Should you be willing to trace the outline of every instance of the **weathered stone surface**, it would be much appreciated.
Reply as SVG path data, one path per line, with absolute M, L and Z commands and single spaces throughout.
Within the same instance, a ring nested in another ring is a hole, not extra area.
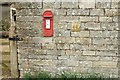
M 90 31 L 90 37 L 118 37 L 118 31 Z
M 101 22 L 112 22 L 112 17 L 100 17 L 99 20 Z
M 118 2 L 114 2 L 114 0 L 111 4 L 111 8 L 116 9 L 118 9 L 120 7 Z
M 70 60 L 77 61 L 81 60 L 80 56 L 78 55 L 76 56 L 69 56 Z
M 17 16 L 17 21 L 27 21 L 30 22 L 28 21 L 37 22 L 41 22 L 42 21 L 42 17 L 40 16 L 19 16 L 18 18 Z
M 119 30 L 118 23 L 109 23 L 103 22 L 105 23 L 101 23 L 101 29 L 104 30 Z
M 106 50 L 106 45 L 100 44 L 96 44 L 98 45 L 89 45 L 89 50 Z
M 78 32 L 71 32 L 71 36 L 74 37 L 89 37 L 89 31 L 82 31 Z
M 117 51 L 111 51 L 107 50 L 109 51 L 98 51 L 97 50 L 96 55 L 103 56 L 117 56 Z
M 60 56 L 59 55 L 58 60 L 68 60 L 69 58 L 69 56 Z
M 44 0 L 43 4 L 43 8 L 46 9 L 50 9 L 54 8 L 55 9 L 56 8 L 57 9 L 61 7 L 60 4 L 60 2 L 45 2 Z
M 78 2 L 62 2 L 61 7 L 64 8 L 78 8 Z M 75 4 L 75 5 L 74 6 L 74 4 Z
M 69 44 L 57 44 L 57 49 L 69 49 Z
M 42 3 L 40 2 L 16 2 L 15 4 L 15 8 L 19 8 L 17 9 L 24 8 L 42 8 Z
M 118 50 L 118 45 L 106 45 L 107 49 L 110 50 Z
M 17 15 L 24 16 L 38 16 L 42 15 L 43 9 L 39 8 L 31 9 L 27 8 L 29 9 L 23 9 L 17 10 Z
M 93 66 L 96 67 L 109 67 L 116 68 L 117 66 L 117 62 L 105 61 L 97 61 L 93 63 Z
M 78 22 L 79 17 L 77 16 L 62 16 L 58 19 L 61 19 L 58 21 L 65 22 Z
M 95 51 L 83 51 L 83 54 L 81 55 L 90 55 L 88 56 L 92 55 L 95 55 Z
M 82 51 L 78 50 L 66 50 L 66 55 L 74 56 L 79 55 L 81 55 Z
M 44 43 L 52 43 L 52 38 L 51 37 L 47 38 L 49 37 L 41 37 L 43 38 L 39 37 L 33 37 L 31 41 L 31 42 Z
M 90 37 L 102 37 L 102 31 L 90 31 Z
M 120 20 L 118 16 L 114 16 L 113 19 L 114 22 L 119 22 Z
M 56 65 L 56 67 L 57 65 L 59 70 L 59 67 L 65 67 L 66 65 L 66 60 L 54 60 L 54 62 Z
M 110 2 L 96 2 L 96 8 L 110 8 L 111 4 Z
M 88 23 L 82 23 L 81 25 L 81 29 L 86 30 L 100 30 L 100 23 L 90 22 L 86 22 Z
M 40 55 L 46 55 L 47 53 L 47 51 L 46 50 L 42 50 L 38 49 L 39 50 L 34 50 L 35 54 Z
M 78 49 L 76 50 L 88 50 L 89 49 L 88 45 L 84 45 L 76 44 L 70 44 L 70 49 L 74 50 Z
M 55 16 L 58 16 L 63 15 L 61 16 L 66 15 L 67 11 L 66 9 L 53 9 L 54 11 L 53 12 Z
M 57 28 L 55 31 L 55 37 L 70 37 L 70 31 L 61 29 L 58 30 Z
M 47 50 L 47 54 L 49 55 L 53 55 L 58 56 L 65 55 L 65 50 Z
M 75 67 L 71 68 L 75 71 L 73 72 L 83 73 L 87 73 L 88 72 L 88 68 Z
M 118 16 L 119 14 L 118 10 L 119 11 L 118 9 L 105 9 L 105 15 L 108 16 Z
M 93 67 L 92 66 L 92 61 L 80 61 L 79 63 L 80 67 L 85 68 Z
M 56 37 L 54 40 L 55 43 L 75 43 L 75 38 L 73 37 Z
M 89 9 L 68 9 L 67 11 L 67 15 L 74 15 L 72 16 L 77 15 L 81 15 L 79 16 L 84 15 L 89 15 Z
M 56 49 L 56 44 L 52 43 L 42 43 L 42 49 Z
M 67 60 L 67 66 L 79 66 L 79 61 Z
M 118 44 L 118 39 L 116 38 L 93 38 L 93 44 Z
M 113 59 L 113 57 L 109 56 L 111 57 L 101 56 L 99 60 L 102 61 L 112 61 Z
M 18 37 L 22 37 L 22 38 L 27 36 L 30 37 L 37 37 L 42 36 L 41 30 L 40 30 L 36 28 L 30 29 L 22 29 L 24 28 L 20 29 L 17 31 L 17 34 L 22 35 Z
M 95 2 L 79 2 L 79 8 L 95 8 Z
M 99 16 L 103 16 L 104 14 L 104 9 L 91 9 L 90 11 L 90 15 Z
M 30 62 L 35 65 L 41 66 L 45 65 L 43 66 L 47 66 L 50 65 L 48 66 L 53 65 L 55 64 L 51 61 L 53 60 L 37 60 Z
M 84 56 L 83 54 L 84 59 L 83 57 L 83 60 L 88 61 L 98 61 L 100 57 L 101 56 Z
M 98 22 L 98 17 L 86 16 L 80 16 L 80 21 L 83 22 Z
M 91 44 L 91 38 L 76 38 L 76 43 L 83 44 Z

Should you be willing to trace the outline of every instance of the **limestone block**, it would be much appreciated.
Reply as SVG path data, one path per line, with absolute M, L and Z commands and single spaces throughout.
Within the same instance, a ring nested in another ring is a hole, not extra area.
M 89 49 L 88 45 L 84 45 L 76 44 L 70 44 L 70 49 L 75 50 L 89 50 Z
M 56 49 L 56 44 L 52 43 L 42 43 L 42 49 Z
M 78 2 L 62 2 L 61 7 L 63 8 L 67 8 L 65 9 L 70 8 L 78 8 Z
M 83 55 L 90 55 L 88 56 L 92 55 L 95 55 L 95 51 L 83 51 Z
M 89 9 L 67 9 L 67 15 L 74 15 L 72 16 L 79 15 L 80 16 L 85 15 L 89 15 Z
M 104 10 L 102 9 L 91 9 L 90 11 L 90 15 L 99 16 L 103 16 L 104 14 Z
M 79 2 L 79 8 L 95 8 L 95 2 L 89 2 L 85 1 L 87 2 Z
M 82 53 L 82 51 L 78 50 L 66 50 L 66 55 L 74 56 L 79 55 L 83 54 Z
M 97 61 L 93 63 L 93 66 L 96 67 L 107 67 L 116 68 L 117 66 L 117 62 L 105 61 Z
M 98 17 L 96 16 L 97 17 L 93 16 L 95 17 L 87 16 L 80 16 L 80 21 L 83 22 L 98 22 Z
M 90 22 L 86 22 L 88 23 L 82 23 L 81 25 L 81 29 L 86 30 L 100 30 L 100 23 Z
M 112 22 L 113 17 L 112 19 L 112 17 L 100 17 L 99 20 L 101 22 Z
M 118 12 L 120 11 L 117 9 L 105 9 L 105 15 L 108 16 L 119 16 L 120 14 Z
M 108 8 L 109 9 L 111 5 L 111 3 L 109 2 L 96 2 L 96 8 Z
M 83 44 L 91 44 L 91 38 L 76 38 L 76 43 Z
M 69 49 L 69 44 L 57 44 L 57 49 Z
M 75 43 L 75 38 L 73 37 L 58 37 L 54 38 L 55 43 Z
M 71 36 L 74 37 L 89 37 L 89 31 L 82 31 L 78 32 L 71 32 Z

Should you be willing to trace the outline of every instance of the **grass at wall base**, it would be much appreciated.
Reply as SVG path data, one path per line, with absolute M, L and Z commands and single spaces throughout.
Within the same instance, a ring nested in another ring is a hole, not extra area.
M 42 72 L 36 73 L 33 75 L 29 73 L 25 74 L 24 77 L 25 80 L 114 80 L 116 79 L 112 79 L 109 77 L 105 77 L 104 75 L 100 74 L 93 73 L 89 74 L 80 74 L 76 73 L 72 72 L 74 73 L 66 72 L 62 72 L 58 74 L 57 74 L 54 76 L 50 74 L 51 73 L 44 71 L 40 71 Z

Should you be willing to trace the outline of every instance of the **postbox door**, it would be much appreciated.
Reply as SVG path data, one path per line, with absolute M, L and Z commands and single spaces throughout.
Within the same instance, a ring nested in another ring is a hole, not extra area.
M 46 29 L 50 29 L 51 27 L 51 23 L 50 19 L 46 19 L 45 22 L 45 27 Z

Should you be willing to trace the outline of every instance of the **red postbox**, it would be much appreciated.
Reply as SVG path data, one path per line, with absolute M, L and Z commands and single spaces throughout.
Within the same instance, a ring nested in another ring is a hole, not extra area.
M 53 27 L 53 14 L 51 10 L 45 10 L 43 13 L 43 36 L 48 37 L 54 36 L 53 35 L 54 32 Z

